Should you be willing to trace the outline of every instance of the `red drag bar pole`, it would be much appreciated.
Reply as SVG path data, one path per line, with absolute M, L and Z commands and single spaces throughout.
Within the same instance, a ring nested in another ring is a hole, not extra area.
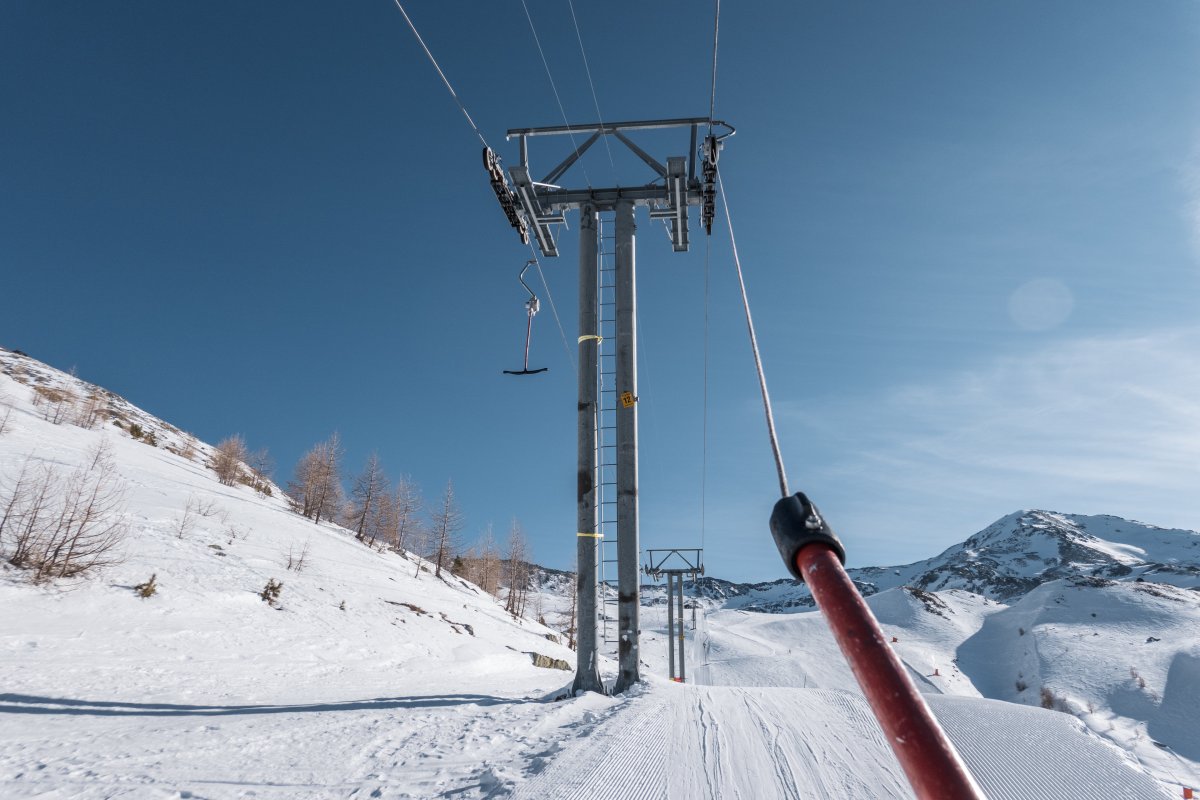
M 795 565 L 812 592 L 891 746 L 919 800 L 986 800 L 983 794 L 931 712 L 896 655 L 887 644 L 874 616 L 845 571 L 835 550 L 824 542 L 810 542 L 795 552 Z

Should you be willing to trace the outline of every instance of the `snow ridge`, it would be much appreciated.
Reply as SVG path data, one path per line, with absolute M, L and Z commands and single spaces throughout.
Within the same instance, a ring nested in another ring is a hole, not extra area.
M 929 591 L 960 589 L 1005 602 L 1015 600 L 1047 582 L 1078 577 L 1134 582 L 1149 581 L 1200 590 L 1200 532 L 1166 529 L 1111 516 L 1087 516 L 1028 509 L 1010 514 L 933 558 L 902 566 L 851 568 L 848 573 L 865 596 L 901 586 L 910 586 Z M 765 583 L 701 586 L 705 595 L 721 599 L 731 607 L 770 612 L 811 609 L 814 603 L 806 587 L 788 579 Z

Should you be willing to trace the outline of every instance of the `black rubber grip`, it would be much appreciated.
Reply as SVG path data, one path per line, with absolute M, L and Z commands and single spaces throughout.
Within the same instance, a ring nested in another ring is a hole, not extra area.
M 803 547 L 816 542 L 824 543 L 833 549 L 841 562 L 845 564 L 845 549 L 816 507 L 802 491 L 779 500 L 774 507 L 770 520 L 770 529 L 781 556 L 790 573 L 798 580 L 804 581 L 796 563 L 796 555 Z

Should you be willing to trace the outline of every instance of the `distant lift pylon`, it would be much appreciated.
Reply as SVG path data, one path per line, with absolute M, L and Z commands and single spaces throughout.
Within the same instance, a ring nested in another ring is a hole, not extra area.
M 531 375 L 546 372 L 549 368 L 529 369 L 529 358 L 532 323 L 533 318 L 538 312 L 540 308 L 540 302 L 537 296 L 525 282 L 523 278 L 526 271 L 538 262 L 530 258 L 522 269 L 519 275 L 519 280 L 521 284 L 529 294 L 529 298 L 525 304 L 527 315 L 527 326 L 524 349 L 524 367 L 520 371 L 504 370 L 504 374 L 519 375 Z

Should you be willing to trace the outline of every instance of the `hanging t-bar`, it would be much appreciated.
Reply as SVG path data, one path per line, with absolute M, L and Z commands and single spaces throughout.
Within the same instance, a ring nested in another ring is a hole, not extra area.
M 527 326 L 524 349 L 524 366 L 522 370 L 504 370 L 504 374 L 519 375 L 528 375 L 546 372 L 549 368 L 529 369 L 529 357 L 531 337 L 532 320 L 540 309 L 540 301 L 536 295 L 523 279 L 525 272 L 532 266 L 536 265 L 536 261 L 532 259 L 525 264 L 519 275 L 519 280 L 521 284 L 529 294 L 529 298 L 525 304 L 527 315 Z

